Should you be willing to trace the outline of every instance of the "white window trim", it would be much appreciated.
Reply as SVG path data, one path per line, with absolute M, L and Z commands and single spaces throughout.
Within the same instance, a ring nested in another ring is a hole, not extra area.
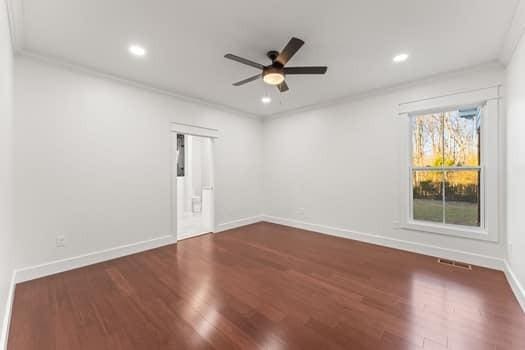
M 401 193 L 400 228 L 405 229 L 466 238 L 497 242 L 499 237 L 499 184 L 498 180 L 499 166 L 499 144 L 498 140 L 500 111 L 499 94 L 500 86 L 486 88 L 436 97 L 403 103 L 399 105 L 399 115 L 406 117 L 406 142 L 403 142 L 403 152 Z M 412 157 L 411 153 L 412 145 L 412 135 L 411 116 L 425 114 L 438 111 L 451 110 L 471 106 L 482 106 L 481 125 L 481 149 L 480 172 L 481 192 L 480 196 L 481 212 L 481 227 L 476 227 L 412 220 Z

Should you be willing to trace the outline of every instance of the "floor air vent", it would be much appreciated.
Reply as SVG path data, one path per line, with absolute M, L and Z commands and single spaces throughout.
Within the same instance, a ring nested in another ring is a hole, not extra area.
M 461 268 L 468 270 L 472 270 L 472 266 L 469 264 L 464 263 L 456 261 L 446 259 L 438 258 L 438 263 L 442 264 L 456 267 Z

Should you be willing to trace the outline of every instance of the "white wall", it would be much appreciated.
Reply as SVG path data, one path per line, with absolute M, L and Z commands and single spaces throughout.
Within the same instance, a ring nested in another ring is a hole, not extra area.
M 525 38 L 522 38 L 507 68 L 506 83 L 507 137 L 507 216 L 508 261 L 515 275 L 521 284 L 525 287 L 525 225 L 523 218 L 525 211 L 525 96 Z
M 12 155 L 13 118 L 12 107 L 12 68 L 13 56 L 5 1 L 0 1 L 0 338 L 4 335 L 1 333 L 3 329 L 4 316 L 7 310 L 6 305 L 13 266 L 11 257 L 13 236 L 12 213 L 12 174 L 13 170 Z M 3 339 L 0 339 L 0 345 L 1 347 Z
M 493 243 L 397 229 L 394 222 L 399 221 L 399 204 L 400 164 L 405 155 L 400 152 L 406 137 L 405 123 L 396 113 L 398 103 L 501 83 L 505 74 L 499 65 L 490 65 L 389 90 L 310 111 L 300 112 L 261 122 L 245 116 L 217 110 L 133 87 L 109 80 L 20 57 L 15 64 L 15 106 L 18 114 L 15 123 L 16 188 L 15 210 L 17 267 L 23 267 L 170 234 L 170 147 L 169 122 L 177 121 L 221 129 L 221 136 L 216 143 L 216 223 L 220 224 L 262 214 L 375 235 L 500 259 L 504 257 L 506 248 L 504 232 L 500 232 L 500 242 Z M 66 248 L 55 248 L 56 235 L 66 235 Z
M 265 213 L 269 216 L 340 229 L 399 240 L 501 259 L 505 255 L 504 232 L 500 233 L 499 243 L 465 239 L 428 233 L 396 229 L 394 224 L 400 220 L 400 174 L 407 155 L 402 154 L 402 143 L 407 141 L 406 120 L 396 114 L 399 103 L 471 89 L 486 87 L 500 83 L 504 78 L 503 69 L 498 65 L 494 64 L 417 83 L 380 92 L 364 97 L 352 99 L 319 109 L 289 114 L 269 120 L 264 123 L 264 177 Z
M 28 266 L 170 234 L 170 153 L 171 147 L 170 122 L 180 122 L 220 129 L 220 138 L 215 142 L 216 186 L 216 223 L 219 224 L 261 214 L 261 183 L 262 123 L 256 119 L 210 108 L 79 72 L 69 70 L 21 57 L 15 61 L 15 151 L 16 177 L 15 220 L 17 239 L 17 267 Z M 55 237 L 60 234 L 66 235 L 66 248 L 55 248 Z

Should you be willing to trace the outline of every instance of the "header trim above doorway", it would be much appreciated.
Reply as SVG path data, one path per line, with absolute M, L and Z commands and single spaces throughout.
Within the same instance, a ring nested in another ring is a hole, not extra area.
M 210 128 L 193 125 L 180 123 L 171 123 L 171 131 L 177 133 L 189 135 L 206 137 L 215 138 L 219 138 L 219 130 L 217 129 Z

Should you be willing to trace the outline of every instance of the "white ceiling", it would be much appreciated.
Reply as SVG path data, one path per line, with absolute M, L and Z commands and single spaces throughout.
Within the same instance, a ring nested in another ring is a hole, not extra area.
M 26 50 L 78 64 L 155 87 L 220 104 L 258 115 L 268 115 L 404 82 L 497 59 L 510 26 L 518 0 L 333 0 L 318 1 L 290 0 L 285 1 L 215 0 L 12 0 L 21 2 L 23 10 L 17 13 L 17 42 Z M 259 80 L 243 87 L 233 87 L 231 83 L 258 73 L 255 69 L 223 58 L 225 53 L 233 53 L 265 64 L 270 63 L 264 54 L 271 49 L 280 50 L 293 35 L 307 42 L 288 65 L 328 65 L 328 73 L 324 76 L 288 76 L 287 81 L 291 91 L 283 94 Z M 127 49 L 130 43 L 139 43 L 148 49 L 147 57 L 140 59 L 129 56 Z M 391 57 L 400 52 L 410 53 L 409 61 L 394 65 Z M 267 90 L 274 100 L 270 105 L 263 105 L 260 100 Z

